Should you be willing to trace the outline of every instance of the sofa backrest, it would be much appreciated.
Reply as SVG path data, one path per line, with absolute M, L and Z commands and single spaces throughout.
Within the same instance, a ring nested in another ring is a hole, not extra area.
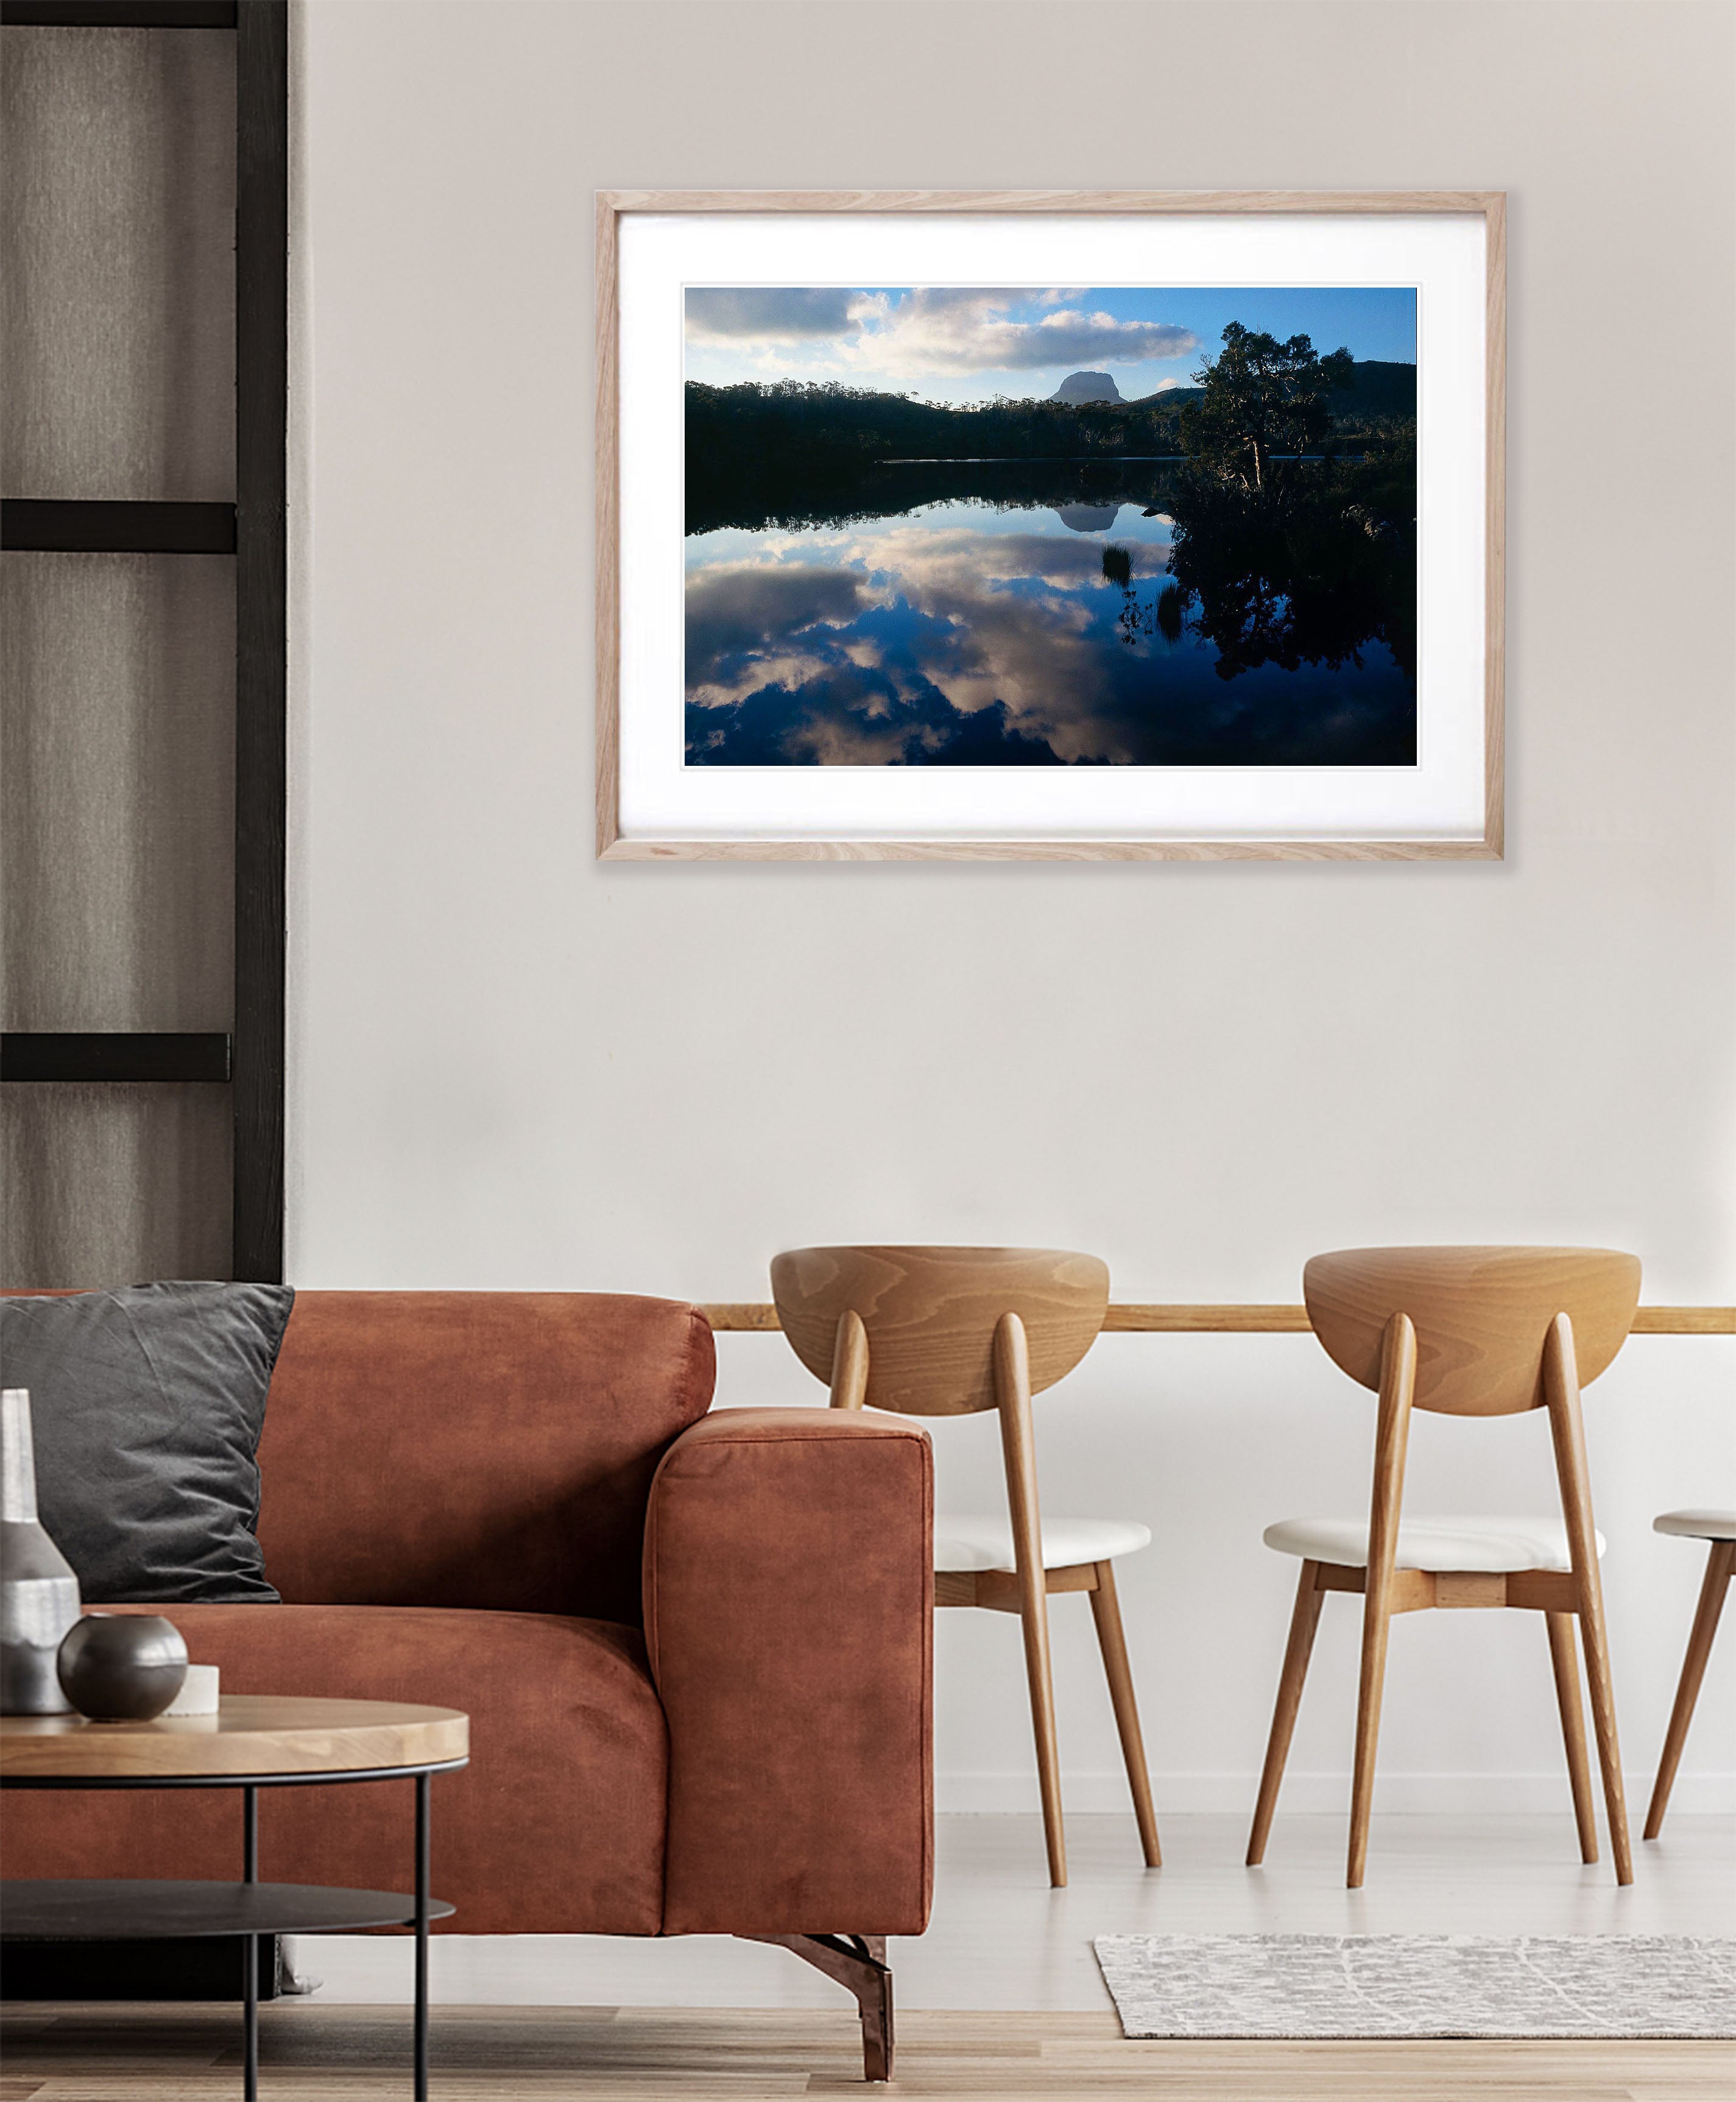
M 272 1378 L 259 1456 L 263 1496 L 258 1529 L 268 1578 L 290 1603 L 392 1603 L 561 1612 L 637 1625 L 640 1616 L 640 1558 L 649 1483 L 664 1448 L 709 1408 L 715 1368 L 711 1331 L 698 1309 L 671 1301 L 600 1293 L 299 1291 Z

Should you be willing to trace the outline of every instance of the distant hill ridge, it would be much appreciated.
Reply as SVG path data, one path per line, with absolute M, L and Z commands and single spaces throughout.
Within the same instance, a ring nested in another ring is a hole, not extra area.
M 1355 413 L 1410 416 L 1415 412 L 1415 365 L 1383 361 L 1357 361 L 1354 366 L 1352 388 L 1334 392 L 1329 398 L 1329 408 L 1335 416 Z M 1048 400 L 1075 405 L 1100 401 L 1134 406 L 1162 403 L 1178 408 L 1203 398 L 1202 387 L 1162 388 L 1145 397 L 1123 397 L 1112 375 L 1081 370 L 1068 376 Z
M 1416 409 L 1416 365 L 1384 361 L 1358 361 L 1354 365 L 1352 388 L 1331 393 L 1327 404 L 1335 416 L 1356 413 L 1413 417 Z

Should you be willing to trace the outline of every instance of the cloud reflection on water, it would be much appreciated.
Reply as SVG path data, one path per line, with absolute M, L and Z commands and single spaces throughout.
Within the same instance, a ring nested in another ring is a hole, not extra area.
M 1369 641 L 1340 665 L 1256 663 L 1227 678 L 1193 623 L 1176 623 L 1174 601 L 1159 615 L 1174 525 L 1136 503 L 1015 507 L 945 500 L 905 516 L 799 530 L 723 530 L 687 541 L 687 759 L 701 765 L 1408 764 L 1414 759 L 1415 686 L 1382 641 Z M 1128 556 L 1127 582 L 1116 557 L 1105 574 L 1105 548 L 1114 545 Z

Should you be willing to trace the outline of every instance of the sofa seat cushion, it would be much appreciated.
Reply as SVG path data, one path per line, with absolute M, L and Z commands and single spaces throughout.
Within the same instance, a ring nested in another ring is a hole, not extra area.
M 662 1923 L 667 1788 L 666 1729 L 638 1631 L 608 1622 L 547 1615 L 415 1608 L 189 1604 L 172 1611 L 194 1661 L 219 1665 L 223 1692 L 388 1700 L 458 1707 L 471 1715 L 471 1765 L 432 1782 L 432 1889 L 457 1910 L 436 1928 L 461 1933 L 657 1933 Z M 12 1792 L 5 1807 L 7 1876 L 239 1878 L 241 1820 L 239 1791 Z M 409 1780 L 269 1789 L 260 1792 L 260 1875 L 265 1879 L 405 1891 L 413 1888 L 414 1787 Z

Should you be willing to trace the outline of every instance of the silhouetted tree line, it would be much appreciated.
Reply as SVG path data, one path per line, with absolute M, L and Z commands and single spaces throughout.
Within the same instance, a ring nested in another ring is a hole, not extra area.
M 1164 395 L 1154 402 L 1071 404 L 1003 398 L 952 407 L 835 384 L 785 382 L 717 387 L 691 381 L 686 386 L 687 465 L 689 479 L 758 475 L 796 464 L 837 472 L 893 459 L 1061 459 L 1180 451 L 1181 404 Z
M 1041 463 L 1055 468 L 1142 456 L 1205 458 L 1222 450 L 1224 415 L 1212 413 L 1213 381 L 1226 362 L 1224 357 L 1197 375 L 1203 384 L 1128 403 L 1070 404 L 1004 398 L 953 407 L 833 383 L 745 383 L 723 388 L 692 381 L 686 385 L 687 531 L 834 521 L 885 515 L 959 491 L 952 485 L 911 497 L 906 468 L 903 483 L 877 472 L 889 460 Z M 1415 433 L 1415 367 L 1374 362 L 1353 365 L 1345 353 L 1319 364 L 1319 407 L 1308 444 L 1329 450 L 1348 441 L 1397 446 Z M 1231 363 L 1249 364 L 1247 344 L 1277 344 L 1232 326 L 1241 339 Z

